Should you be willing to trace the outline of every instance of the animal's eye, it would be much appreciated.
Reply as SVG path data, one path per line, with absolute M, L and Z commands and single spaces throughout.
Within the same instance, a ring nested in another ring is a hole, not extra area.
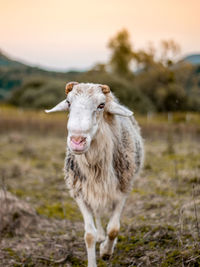
M 105 107 L 105 103 L 101 103 L 97 108 L 99 109 L 103 109 Z
M 71 104 L 67 99 L 66 102 L 67 102 L 69 107 L 71 106 Z

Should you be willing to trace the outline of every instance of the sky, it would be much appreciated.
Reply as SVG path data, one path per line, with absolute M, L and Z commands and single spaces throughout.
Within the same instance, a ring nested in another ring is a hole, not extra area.
M 82 69 L 82 70 L 90 68 L 98 62 L 107 62 L 109 58 L 110 52 L 107 46 L 109 39 L 122 29 L 126 28 L 129 32 L 131 37 L 131 43 L 135 49 L 146 48 L 150 41 L 155 47 L 159 47 L 160 40 L 174 39 L 181 47 L 181 55 L 187 55 L 191 53 L 200 53 L 200 0 L 90 0 L 0 0 L 0 49 L 12 57 L 30 64 L 56 70 Z

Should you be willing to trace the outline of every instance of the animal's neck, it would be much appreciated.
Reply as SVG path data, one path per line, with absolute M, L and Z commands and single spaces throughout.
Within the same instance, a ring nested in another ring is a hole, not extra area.
M 110 126 L 104 121 L 102 121 L 99 126 L 99 129 L 91 144 L 90 148 L 86 154 L 82 155 L 81 156 L 81 160 L 85 162 L 85 164 L 91 167 L 96 165 L 100 165 L 109 164 L 112 162 L 113 153 L 114 145 L 114 140 L 112 130 Z

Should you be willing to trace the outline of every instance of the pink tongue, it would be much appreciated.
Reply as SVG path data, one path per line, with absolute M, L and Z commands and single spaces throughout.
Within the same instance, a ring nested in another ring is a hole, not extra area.
M 79 139 L 72 138 L 71 141 L 71 146 L 74 147 L 72 148 L 76 150 L 80 150 L 84 147 L 85 141 L 84 143 L 85 138 L 77 138 Z
M 77 145 L 81 143 L 82 140 L 78 141 L 77 141 L 73 139 L 72 138 L 72 142 Z
M 84 138 L 77 138 L 79 139 L 72 138 L 71 140 L 74 144 L 79 145 L 83 140 L 84 142 Z

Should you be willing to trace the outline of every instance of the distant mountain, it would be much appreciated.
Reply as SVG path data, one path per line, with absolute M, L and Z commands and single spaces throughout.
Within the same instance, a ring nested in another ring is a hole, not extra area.
M 8 56 L 0 50 L 0 100 L 8 97 L 11 91 L 15 89 L 20 87 L 23 83 L 24 81 L 28 79 L 41 78 L 43 79 L 52 78 L 56 80 L 64 80 L 66 81 L 71 80 L 75 80 L 75 77 L 81 72 L 75 71 L 71 71 L 64 73 L 65 72 L 48 71 L 38 67 L 33 67 L 23 63 L 19 61 L 14 60 L 10 57 Z
M 22 67 L 26 67 L 26 65 L 17 61 L 11 59 L 7 56 L 0 50 L 0 67 L 20 67 L 20 68 Z
M 192 54 L 190 55 L 189 55 L 183 58 L 182 61 L 188 62 L 189 63 L 193 65 L 200 65 L 200 54 Z

